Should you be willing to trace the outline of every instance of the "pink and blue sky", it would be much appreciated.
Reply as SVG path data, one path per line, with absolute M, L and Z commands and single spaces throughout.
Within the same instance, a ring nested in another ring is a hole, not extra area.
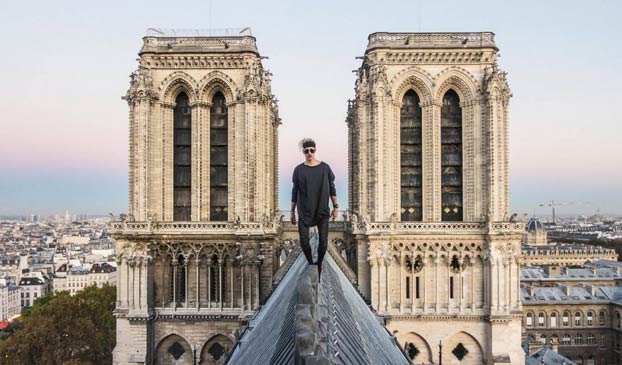
M 306 135 L 318 140 L 319 158 L 331 163 L 337 175 L 338 192 L 343 206 L 346 200 L 347 130 L 344 121 L 348 98 L 353 97 L 354 71 L 361 62 L 354 58 L 363 54 L 369 33 L 377 31 L 494 31 L 500 51 L 500 66 L 508 72 L 513 95 L 510 108 L 511 211 L 548 214 L 549 209 L 537 205 L 552 200 L 576 203 L 558 208 L 560 213 L 622 213 L 622 73 L 619 68 L 622 57 L 622 3 L 618 1 L 392 1 L 205 1 L 172 2 L 168 1 L 96 2 L 73 1 L 39 2 L 4 1 L 0 3 L 0 30 L 3 35 L 0 63 L 0 214 L 48 214 L 65 212 L 98 214 L 127 211 L 127 104 L 119 98 L 125 93 L 147 27 L 200 28 L 251 27 L 261 53 L 269 57 L 263 64 L 273 72 L 273 91 L 280 101 L 280 207 L 287 207 L 292 167 L 302 160 L 295 143 Z

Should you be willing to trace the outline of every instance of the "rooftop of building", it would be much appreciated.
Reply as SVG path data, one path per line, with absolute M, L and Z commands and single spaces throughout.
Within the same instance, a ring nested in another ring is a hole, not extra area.
M 259 55 L 259 52 L 256 46 L 256 39 L 252 35 L 251 28 L 247 27 L 238 29 L 234 28 L 224 29 L 181 29 L 149 28 L 145 37 L 143 37 L 143 46 L 138 54 L 142 56 L 146 54 L 177 54 L 181 53 L 190 54 L 217 53 L 251 53 Z
M 521 284 L 520 294 L 523 305 L 528 304 L 541 304 L 564 303 L 572 304 L 595 303 L 608 303 L 612 302 L 619 303 L 622 299 L 622 288 L 615 286 L 600 286 L 596 287 L 588 286 L 572 286 L 570 287 L 561 285 L 553 287 L 535 287 Z
M 565 357 L 552 349 L 548 346 L 543 345 L 541 349 L 530 355 L 527 354 L 525 357 L 525 365 L 577 365 L 575 362 Z
M 529 245 L 523 245 L 522 251 L 526 253 L 547 251 L 568 252 L 597 253 L 607 253 L 616 254 L 614 249 L 597 246 L 583 244 L 571 243 L 552 243 L 550 244 L 533 246 Z
M 94 263 L 90 269 L 90 273 L 110 273 L 116 271 L 116 268 L 109 264 L 104 262 L 105 263 Z
M 292 364 L 296 363 L 333 364 L 389 364 L 393 365 L 410 363 L 392 336 L 388 333 L 374 313 L 365 302 L 333 258 L 331 253 L 325 256 L 320 285 L 318 278 L 317 269 L 308 265 L 305 258 L 299 252 L 287 259 L 294 260 L 266 303 L 249 322 L 248 327 L 240 338 L 229 359 L 228 364 Z
M 494 33 L 490 32 L 375 32 L 368 36 L 367 52 L 377 49 L 387 48 L 392 49 L 481 49 L 485 48 L 497 50 L 494 39 Z
M 20 279 L 19 286 L 41 285 L 42 285 L 46 284 L 39 278 L 35 277 L 25 277 Z
M 559 271 L 554 271 L 550 270 L 558 265 L 528 266 L 523 268 L 521 272 L 521 281 L 573 281 L 571 280 L 580 281 L 598 280 L 609 279 L 622 279 L 622 271 L 617 268 L 622 268 L 622 264 L 616 261 L 601 260 L 591 263 L 587 263 L 580 267 L 559 267 Z
M 542 224 L 539 219 L 535 218 L 530 218 L 527 224 L 526 225 L 526 231 L 530 232 L 543 231 L 544 229 L 543 225 Z

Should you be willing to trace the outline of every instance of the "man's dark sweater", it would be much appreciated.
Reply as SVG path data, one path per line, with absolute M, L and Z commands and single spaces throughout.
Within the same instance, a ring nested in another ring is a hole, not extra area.
M 329 196 L 336 196 L 336 191 L 334 182 L 335 177 L 329 165 L 321 161 L 319 165 L 313 166 L 308 166 L 303 163 L 299 164 L 294 170 L 292 179 L 293 183 L 292 196 L 291 201 L 296 203 L 298 211 L 299 220 L 308 226 L 315 226 L 322 218 L 331 216 L 328 204 Z

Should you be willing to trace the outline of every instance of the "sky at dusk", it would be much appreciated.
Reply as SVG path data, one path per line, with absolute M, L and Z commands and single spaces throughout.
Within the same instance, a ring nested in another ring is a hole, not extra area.
M 506 71 L 513 94 L 510 104 L 510 141 L 511 211 L 546 215 L 550 209 L 538 205 L 553 200 L 567 203 L 556 210 L 561 213 L 622 213 L 622 73 L 619 68 L 622 57 L 622 1 L 589 1 L 347 1 L 123 1 L 88 2 L 63 0 L 54 2 L 0 1 L 0 30 L 3 35 L 0 57 L 0 214 L 51 214 L 64 212 L 98 214 L 127 211 L 128 107 L 121 97 L 129 86 L 129 75 L 137 66 L 136 60 L 146 28 L 234 28 L 251 27 L 261 53 L 269 58 L 263 63 L 273 74 L 273 92 L 280 101 L 280 207 L 288 207 L 292 168 L 304 158 L 297 150 L 297 141 L 309 135 L 318 141 L 318 158 L 331 164 L 336 174 L 340 201 L 345 207 L 347 192 L 347 128 L 344 122 L 348 99 L 354 97 L 354 74 L 367 43 L 367 34 L 378 31 L 493 31 L 500 53 L 499 66 Z

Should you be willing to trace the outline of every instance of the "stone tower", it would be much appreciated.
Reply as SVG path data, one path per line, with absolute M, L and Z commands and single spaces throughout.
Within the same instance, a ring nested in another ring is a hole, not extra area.
M 256 41 L 246 30 L 216 34 L 201 31 L 183 32 L 152 29 L 143 41 L 138 68 L 131 76 L 131 83 L 125 99 L 129 106 L 129 212 L 111 226 L 116 241 L 119 272 L 116 312 L 117 324 L 117 346 L 114 351 L 114 364 L 221 364 L 231 349 L 246 320 L 270 292 L 276 263 L 273 250 L 278 231 L 275 216 L 277 201 L 277 133 L 279 122 L 276 100 L 271 92 L 270 73 L 263 68 Z
M 497 50 L 492 33 L 371 33 L 355 86 L 355 99 L 350 101 L 347 122 L 349 129 L 349 188 L 350 212 L 349 241 L 356 249 L 355 268 L 361 290 L 380 314 L 387 316 L 387 329 L 395 334 L 415 364 L 439 362 L 439 342 L 443 364 L 525 363 L 521 346 L 521 304 L 519 296 L 520 244 L 523 225 L 509 218 L 508 175 L 508 102 L 511 95 L 505 74 L 496 67 Z

